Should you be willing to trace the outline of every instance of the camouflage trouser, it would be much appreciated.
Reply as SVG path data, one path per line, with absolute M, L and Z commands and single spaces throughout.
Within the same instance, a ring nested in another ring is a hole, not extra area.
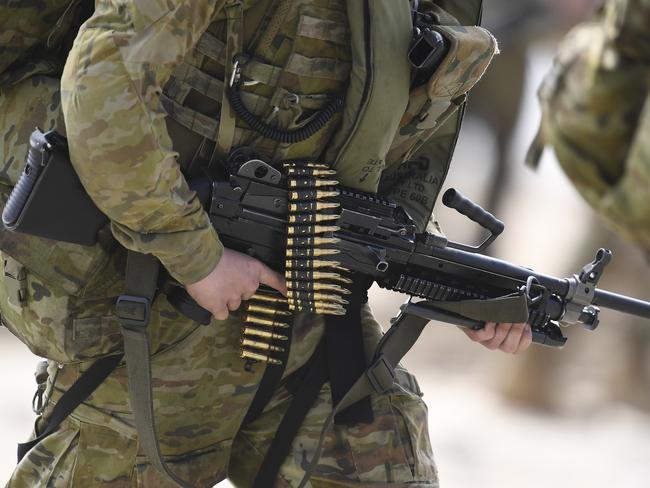
M 244 427 L 240 426 L 263 372 L 261 364 L 247 372 L 238 354 L 239 321 L 235 316 L 229 320 L 195 328 L 174 344 L 160 349 L 153 357 L 153 379 L 157 428 L 163 454 L 174 472 L 197 487 L 211 487 L 228 476 L 236 486 L 249 487 L 292 397 L 284 383 L 277 389 L 261 416 Z M 150 465 L 139 447 L 128 402 L 126 370 L 121 366 L 99 388 L 57 431 L 32 449 L 19 464 L 7 486 L 12 488 L 59 487 L 174 487 Z M 322 457 L 312 479 L 312 486 L 380 485 L 385 486 L 437 486 L 437 475 L 428 437 L 426 407 L 418 394 L 417 382 L 405 371 L 399 371 L 400 384 L 386 395 L 373 397 L 374 424 L 334 427 L 327 436 Z M 303 424 L 281 469 L 277 486 L 295 486 L 302 477 L 306 465 L 313 455 L 323 422 L 331 410 L 330 390 L 327 383 Z M 321 320 L 312 316 L 297 320 L 294 327 L 294 341 L 285 376 L 304 363 L 322 334 Z M 156 303 L 152 329 L 164 329 L 186 320 L 176 314 L 161 296 Z M 60 367 L 55 382 L 54 399 L 75 380 L 88 363 Z M 364 311 L 363 325 L 367 351 L 371 351 L 380 336 L 380 330 L 367 307 Z M 55 376 L 56 364 L 50 364 L 50 378 Z

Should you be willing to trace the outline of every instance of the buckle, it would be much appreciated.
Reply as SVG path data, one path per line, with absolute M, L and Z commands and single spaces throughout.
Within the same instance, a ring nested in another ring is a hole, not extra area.
M 368 369 L 366 372 L 368 379 L 374 390 L 379 394 L 384 394 L 394 385 L 395 379 L 395 373 L 394 369 L 386 359 L 384 355 L 381 355 Z
M 116 305 L 116 314 L 122 327 L 133 330 L 143 329 L 148 326 L 150 318 L 150 302 L 147 298 L 143 297 L 127 295 L 121 295 L 118 299 Z

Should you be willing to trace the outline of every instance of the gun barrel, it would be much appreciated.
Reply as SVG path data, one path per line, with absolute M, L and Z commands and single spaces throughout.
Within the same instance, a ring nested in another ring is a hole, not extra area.
M 547 287 L 551 292 L 564 297 L 568 293 L 570 288 L 568 279 L 563 278 L 559 278 L 534 271 L 532 269 L 521 266 L 496 258 L 478 253 L 473 253 L 457 249 L 448 247 L 434 249 L 431 254 L 432 256 L 479 270 L 498 275 L 506 276 L 525 283 L 529 276 L 533 276 L 538 280 L 541 285 Z
M 603 290 L 596 290 L 593 303 L 598 306 L 615 310 L 624 313 L 650 319 L 650 302 L 645 301 Z

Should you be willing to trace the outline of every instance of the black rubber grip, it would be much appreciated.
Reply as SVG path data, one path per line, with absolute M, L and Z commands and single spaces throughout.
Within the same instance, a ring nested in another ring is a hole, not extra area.
M 30 145 L 27 156 L 27 162 L 14 188 L 9 197 L 2 214 L 3 225 L 9 229 L 14 229 L 33 190 L 43 169 L 41 162 L 48 142 L 42 132 L 35 130 L 30 137 Z
M 498 235 L 502 233 L 505 227 L 503 223 L 491 214 L 465 197 L 459 192 L 454 189 L 449 189 L 444 194 L 442 200 L 444 205 L 457 211 L 488 230 L 494 235 Z

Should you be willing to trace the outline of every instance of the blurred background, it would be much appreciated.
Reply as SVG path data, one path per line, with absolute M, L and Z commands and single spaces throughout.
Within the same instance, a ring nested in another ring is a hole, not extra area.
M 567 330 L 568 342 L 562 351 L 535 346 L 523 355 L 514 357 L 475 346 L 456 328 L 431 323 L 404 362 L 418 377 L 429 408 L 429 429 L 443 488 L 478 486 L 485 488 L 527 487 L 647 488 L 650 484 L 650 325 L 623 315 L 604 311 L 597 331 Z M 540 123 L 535 91 L 551 63 L 554 50 L 563 33 L 587 13 L 593 0 L 485 0 L 484 24 L 499 38 L 501 52 L 470 98 L 468 113 L 445 188 L 453 187 L 495 213 L 506 225 L 506 231 L 491 248 L 492 255 L 551 274 L 568 277 L 592 260 L 598 247 L 612 248 L 615 256 L 599 286 L 650 301 L 650 266 L 639 251 L 612 234 L 578 196 L 548 152 L 537 173 L 523 166 L 524 154 Z M 15 464 L 15 444 L 28 436 L 33 419 L 30 405 L 35 386 L 33 372 L 38 360 L 5 329 L 0 328 L 0 367 L 4 389 L 0 427 L 0 484 L 7 480 Z M 437 207 L 435 213 L 449 239 L 475 244 L 482 236 L 478 227 L 448 209 Z M 406 297 L 374 288 L 370 300 L 381 323 L 387 324 Z

